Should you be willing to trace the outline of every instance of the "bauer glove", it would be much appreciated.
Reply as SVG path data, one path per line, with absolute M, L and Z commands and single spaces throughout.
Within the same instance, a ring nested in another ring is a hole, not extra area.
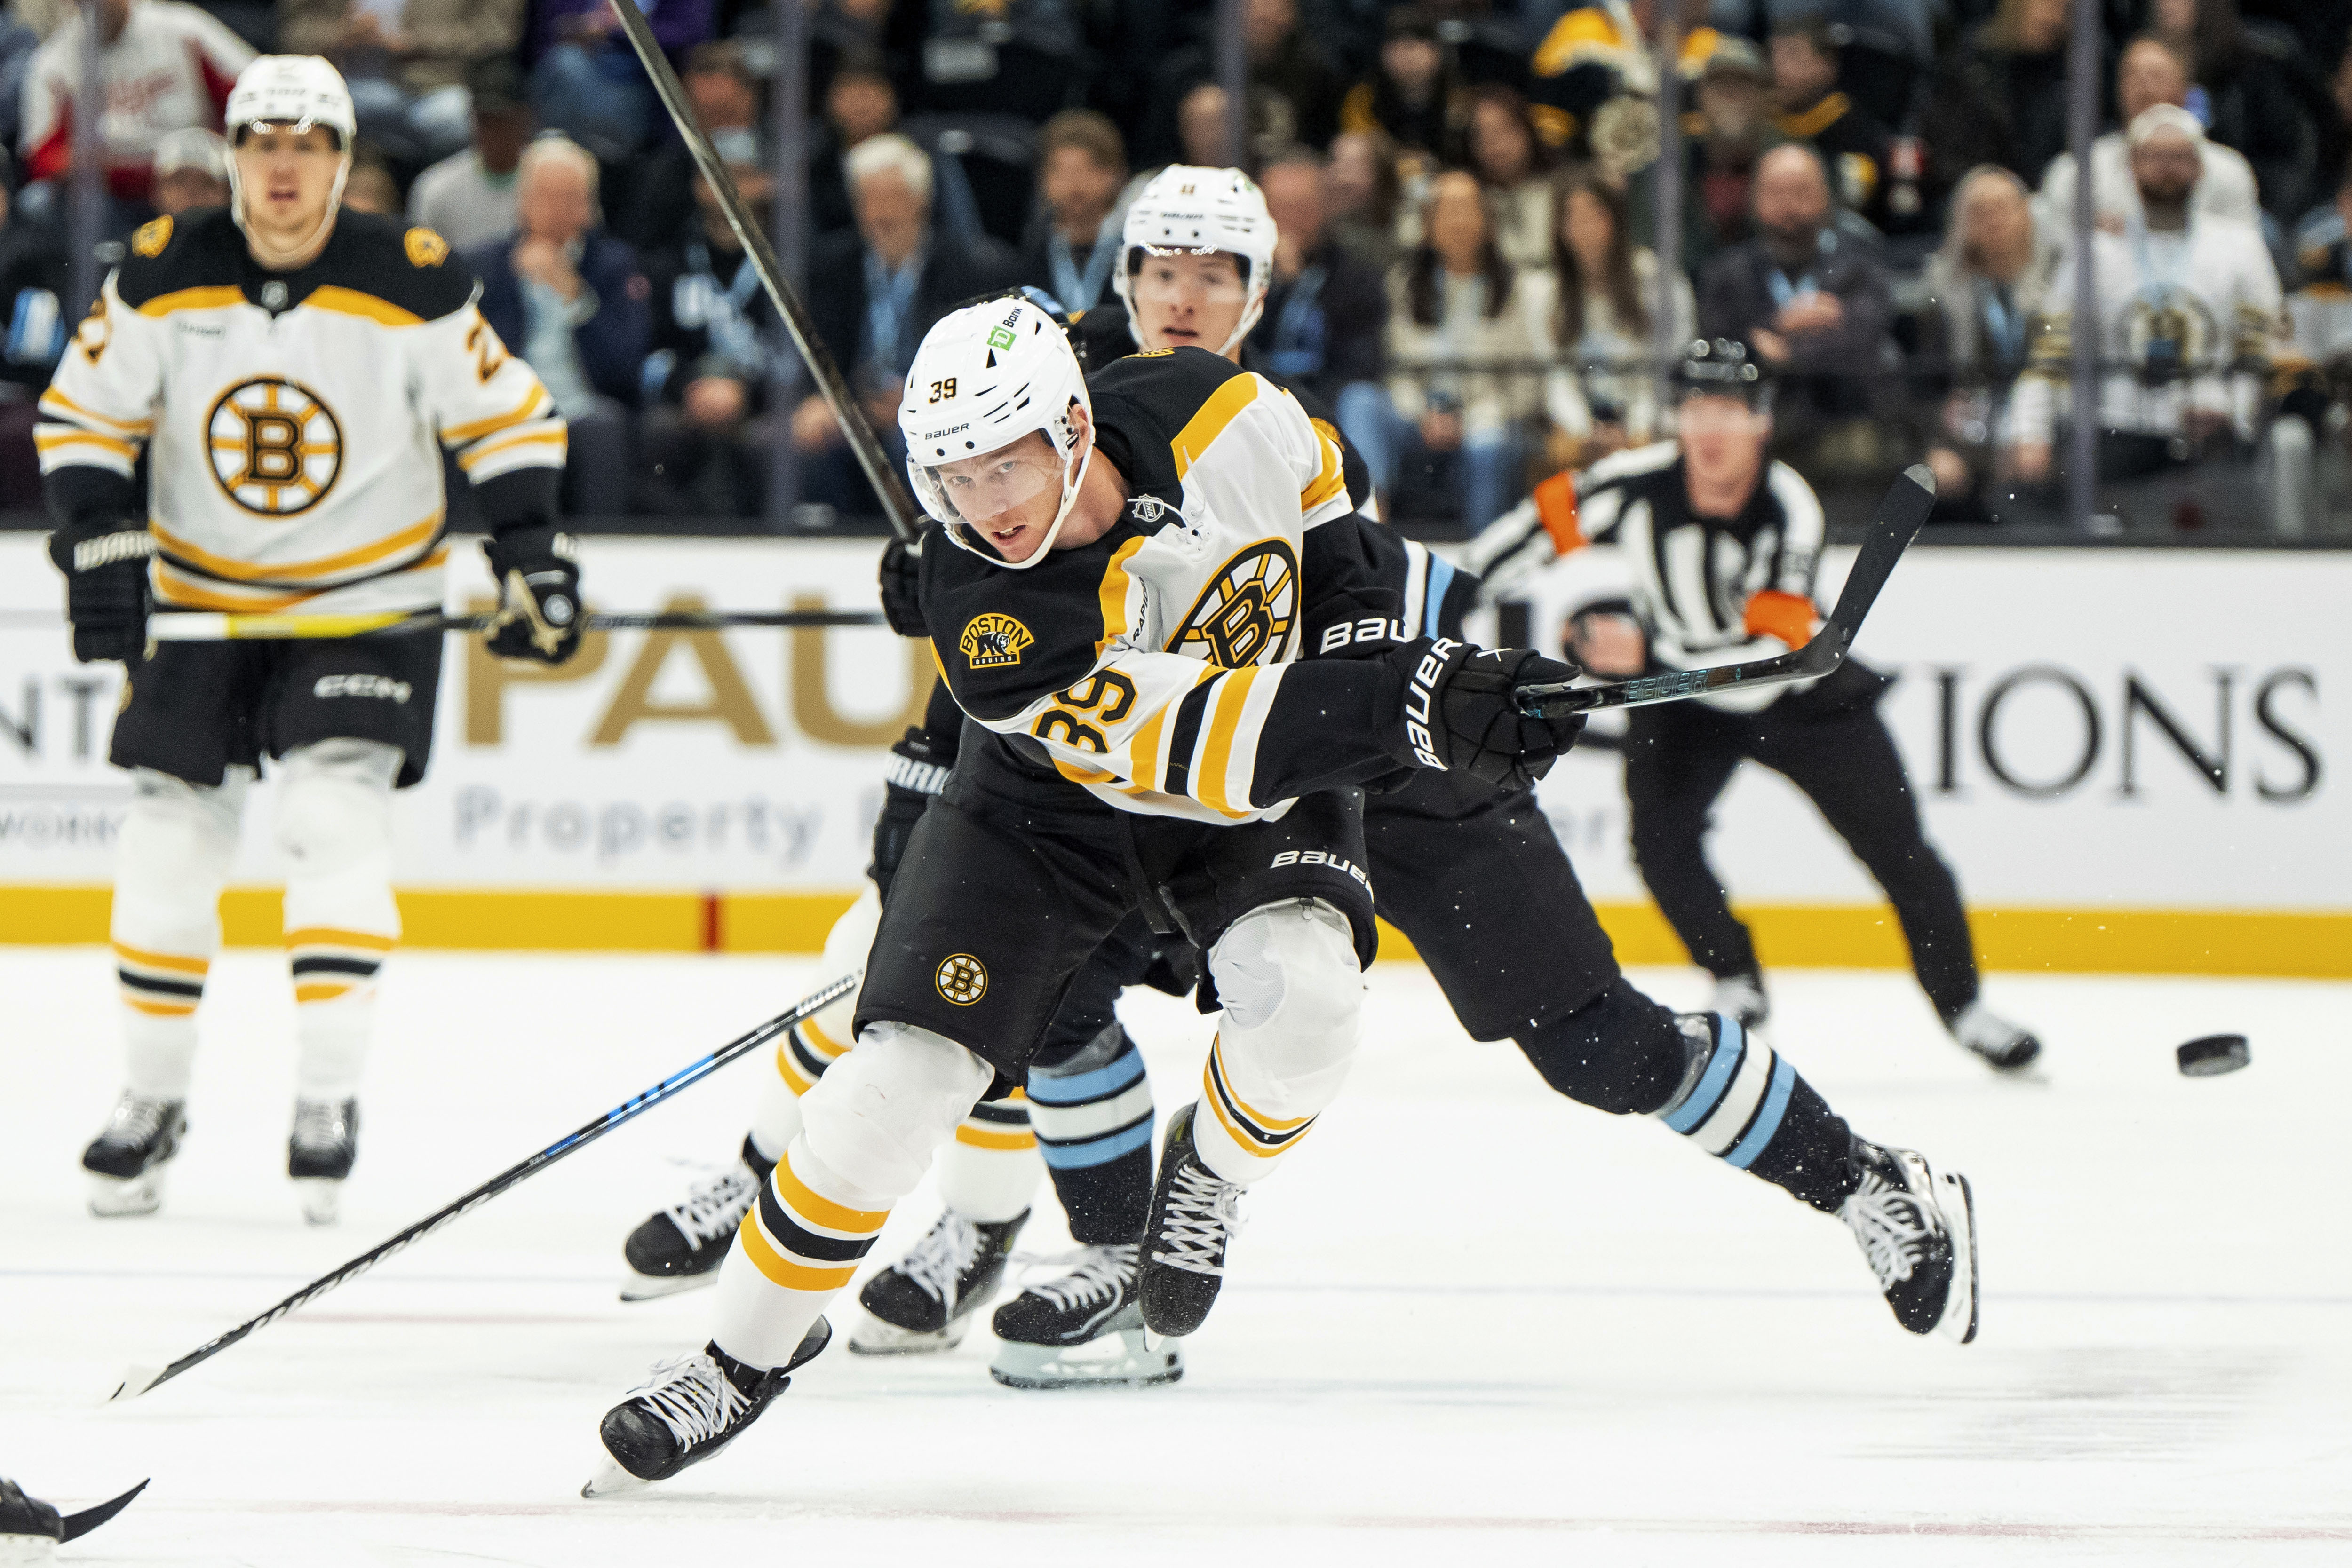
M 550 664 L 562 664 L 577 651 L 582 632 L 576 541 L 549 524 L 507 529 L 488 541 L 483 549 L 500 589 L 501 604 L 488 632 L 487 649 L 498 657 L 528 659 Z
M 1482 650 L 1454 640 L 1423 638 L 1406 644 L 1388 655 L 1388 663 L 1400 677 L 1401 695 L 1397 722 L 1382 738 L 1391 755 L 1408 766 L 1465 772 L 1501 790 L 1527 788 L 1544 776 L 1554 758 L 1571 746 L 1584 727 L 1583 714 L 1531 718 L 1521 712 L 1516 694 L 1521 685 L 1574 679 L 1577 668 L 1528 650 Z
M 47 553 L 67 579 L 67 613 L 72 628 L 72 650 L 78 663 L 119 660 L 131 666 L 144 658 L 148 606 L 147 564 L 154 550 L 154 540 L 144 526 L 124 519 L 106 519 L 72 529 L 60 528 L 50 536 Z
M 887 622 L 892 631 L 900 636 L 926 640 L 930 636 L 919 600 L 920 542 L 911 547 L 894 537 L 887 545 L 880 560 L 879 576 L 880 601 Z
M 869 875 L 886 899 L 913 831 L 932 800 L 943 789 L 951 768 L 937 761 L 923 729 L 910 727 L 900 742 L 893 746 L 886 772 L 886 798 L 875 825 Z

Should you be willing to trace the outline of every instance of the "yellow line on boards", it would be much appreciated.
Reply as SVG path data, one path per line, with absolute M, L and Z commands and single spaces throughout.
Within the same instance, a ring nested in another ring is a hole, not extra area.
M 815 952 L 853 896 L 847 893 L 749 893 L 708 894 L 688 891 L 514 890 L 411 888 L 399 892 L 404 947 L 578 951 Z M 2027 972 L 2198 974 L 2352 978 L 2352 911 L 2300 911 L 1979 908 L 1971 914 L 1979 956 L 1987 968 Z M 1891 910 L 1865 905 L 1742 905 L 1767 967 L 1902 968 L 1908 957 Z M 101 885 L 0 885 L 0 943 L 21 945 L 102 944 L 108 940 L 110 892 Z M 1661 916 L 1648 904 L 1608 904 L 1598 910 L 1623 963 L 1677 966 L 1687 958 Z M 276 888 L 238 887 L 223 895 L 223 931 L 232 946 L 282 947 L 281 899 Z M 1380 957 L 1385 961 L 1414 958 L 1411 943 L 1383 921 Z

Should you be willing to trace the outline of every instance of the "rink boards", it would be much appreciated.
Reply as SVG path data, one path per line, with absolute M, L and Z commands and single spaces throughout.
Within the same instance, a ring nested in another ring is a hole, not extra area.
M 2330 701 L 2352 670 L 2336 617 L 2352 589 L 2352 561 L 2323 553 L 1976 549 L 1917 550 L 1897 572 L 1859 643 L 1859 656 L 1898 679 L 1883 706 L 1911 769 L 1931 834 L 1958 870 L 1988 962 L 2005 968 L 2352 975 L 2352 841 L 2334 770 L 2352 743 Z M 884 748 L 919 712 L 931 674 L 928 653 L 881 630 L 613 634 L 559 672 L 499 664 L 467 639 L 449 642 L 430 778 L 401 800 L 401 867 L 410 941 L 428 946 L 813 949 L 862 874 Z M 103 761 L 121 672 L 71 662 L 61 624 L 0 622 L 0 941 L 101 941 L 111 840 L 127 800 L 126 778 Z M 1792 789 L 1749 768 L 1719 810 L 1715 861 L 1756 925 L 1768 963 L 1874 966 L 1901 962 L 1900 937 L 1866 877 Z M 875 544 L 593 538 L 583 543 L 585 583 L 598 609 L 871 604 Z M 1544 802 L 1626 957 L 1643 963 L 1681 959 L 1627 860 L 1617 759 L 1598 748 L 1571 756 L 1545 785 Z M 267 784 L 257 794 L 226 917 L 232 942 L 276 940 Z M 0 538 L 0 611 L 47 612 L 61 595 L 35 536 Z M 1572 603 L 1606 589 L 1619 568 L 1598 551 L 1546 582 L 1533 619 L 1547 641 Z M 452 606 L 487 598 L 488 580 L 470 545 L 453 553 Z M 1823 592 L 1843 574 L 1844 553 L 1832 552 Z

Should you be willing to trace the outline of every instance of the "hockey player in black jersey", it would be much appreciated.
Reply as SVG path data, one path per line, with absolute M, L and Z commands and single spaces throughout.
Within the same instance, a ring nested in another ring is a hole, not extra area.
M 1121 361 L 1087 384 L 1060 325 L 1027 301 L 994 300 L 953 312 L 928 334 L 911 366 L 901 412 L 910 477 L 942 533 L 923 557 L 919 598 L 950 688 L 974 724 L 945 790 L 915 827 L 873 945 L 856 1011 L 856 1046 L 802 1100 L 802 1131 L 773 1169 L 719 1273 L 717 1331 L 706 1350 L 665 1364 L 602 1423 L 609 1464 L 590 1490 L 666 1478 L 732 1439 L 825 1341 L 821 1309 L 849 1279 L 886 1218 L 998 1076 L 1021 1074 L 1077 970 L 1131 913 L 1193 940 L 1222 1015 L 1199 1101 L 1171 1118 L 1138 1291 L 1147 1326 L 1167 1335 L 1194 1330 L 1213 1302 L 1241 1190 L 1269 1174 L 1302 1141 L 1345 1080 L 1374 931 L 1356 786 L 1426 767 L 1524 785 L 1572 741 L 1581 721 L 1526 717 L 1515 687 L 1574 673 L 1540 656 L 1423 636 L 1359 657 L 1302 658 L 1338 627 L 1396 612 L 1369 569 L 1364 528 L 1345 491 L 1339 449 L 1273 384 L 1196 349 Z
M 1633 566 L 1633 600 L 1588 606 L 1571 617 L 1571 651 L 1593 673 L 1615 678 L 1765 657 L 1810 640 L 1818 623 L 1813 591 L 1823 533 L 1822 508 L 1801 476 L 1764 454 L 1770 431 L 1770 383 L 1737 341 L 1693 342 L 1678 371 L 1680 437 L 1606 457 L 1580 476 L 1559 474 L 1474 542 L 1470 559 L 1490 594 L 1520 581 L 1555 558 L 1587 543 L 1619 545 Z M 1907 777 L 1876 704 L 1888 681 L 1853 659 L 1821 682 L 1723 692 L 1695 702 L 1638 708 L 1629 714 L 1625 776 L 1634 860 L 1658 904 L 1696 960 L 1717 978 L 1713 1005 L 1753 1029 L 1769 1010 L 1754 946 L 1705 853 L 1713 805 L 1742 761 L 1752 758 L 1782 774 L 1810 799 L 1886 892 L 1907 938 L 1916 977 L 1952 1037 L 1999 1070 L 2023 1069 L 2040 1054 L 2036 1038 L 1983 1006 L 1967 915 L 1952 871 L 1925 837 Z

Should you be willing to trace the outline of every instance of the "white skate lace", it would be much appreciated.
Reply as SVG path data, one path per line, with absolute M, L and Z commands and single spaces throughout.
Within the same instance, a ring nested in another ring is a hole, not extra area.
M 1038 1260 L 1046 1263 L 1068 1263 L 1068 1270 L 1060 1276 L 1022 1284 L 1024 1292 L 1039 1297 L 1057 1309 L 1066 1310 L 1111 1301 L 1133 1276 L 1139 1247 L 1136 1244 L 1090 1246 L 1060 1257 Z
M 170 1104 L 167 1101 L 147 1098 L 127 1092 L 119 1100 L 111 1112 L 102 1136 L 105 1141 L 133 1145 L 144 1145 L 154 1137 L 162 1127 Z
M 1926 1254 L 1929 1235 L 1919 1201 L 1914 1194 L 1873 1174 L 1864 1176 L 1862 1186 L 1843 1205 L 1840 1213 L 1853 1232 L 1883 1289 L 1909 1281 Z
M 344 1142 L 349 1134 L 341 1103 L 327 1101 L 298 1101 L 291 1137 L 292 1144 L 306 1149 L 331 1148 Z
M 979 1231 L 971 1222 L 951 1210 L 942 1214 L 939 1222 L 897 1267 L 898 1270 L 940 1302 L 953 1307 L 962 1275 L 977 1256 L 981 1242 Z
M 731 1169 L 690 1185 L 685 1200 L 663 1211 L 688 1242 L 696 1244 L 730 1235 L 756 1198 L 761 1182 L 747 1166 L 740 1163 Z
M 682 1447 L 709 1440 L 722 1435 L 731 1422 L 749 1408 L 749 1401 L 706 1352 L 657 1364 L 647 1382 L 630 1394 L 663 1422 Z
M 1222 1181 L 1203 1167 L 1188 1162 L 1180 1169 L 1172 1184 L 1165 1217 L 1151 1260 L 1155 1262 L 1206 1275 L 1221 1276 L 1224 1271 L 1222 1258 L 1225 1242 L 1242 1228 L 1237 1207 L 1240 1187 Z

